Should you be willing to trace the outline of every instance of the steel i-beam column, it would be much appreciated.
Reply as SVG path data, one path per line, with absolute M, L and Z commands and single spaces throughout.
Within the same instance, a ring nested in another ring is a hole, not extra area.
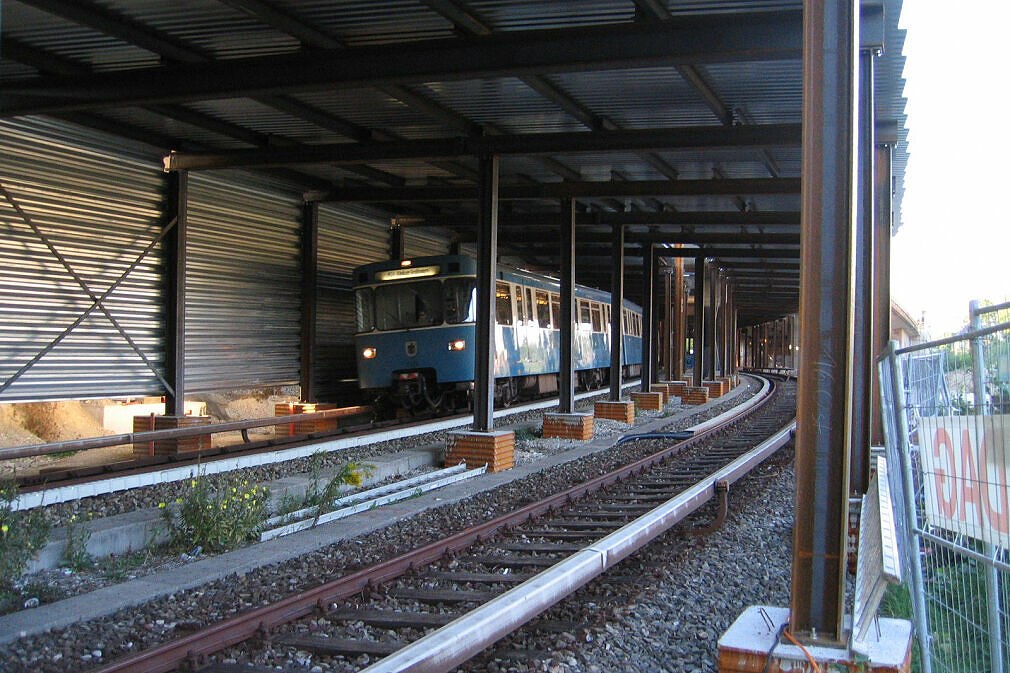
M 684 259 L 677 257 L 675 261 L 674 294 L 675 314 L 674 319 L 676 327 L 673 337 L 672 360 L 672 367 L 673 371 L 672 380 L 678 380 L 682 378 L 685 358 L 684 354 L 686 339 L 686 294 L 684 284 Z
M 886 350 L 890 336 L 890 248 L 892 223 L 891 214 L 891 147 L 887 145 L 876 145 L 874 170 L 875 180 L 874 194 L 873 277 L 873 342 L 874 366 L 877 355 Z M 871 444 L 882 447 L 884 443 L 878 367 L 873 366 L 872 402 L 871 409 Z
M 695 301 L 694 324 L 694 352 L 693 385 L 700 386 L 704 376 L 703 362 L 704 358 L 705 334 L 704 326 L 705 322 L 705 279 L 706 269 L 704 257 L 695 257 L 695 290 L 694 297 Z
M 655 258 L 653 254 L 653 244 L 642 245 L 643 265 L 643 287 L 642 350 L 641 387 L 642 392 L 650 392 L 654 377 L 653 336 L 654 329 L 653 310 L 654 283 L 655 273 Z
M 717 264 L 710 264 L 707 268 L 710 274 L 708 291 L 705 297 L 705 319 L 704 324 L 705 334 L 704 365 L 703 380 L 711 380 L 715 379 L 717 346 L 716 318 L 717 312 L 719 276 Z
M 405 258 L 405 239 L 403 227 L 398 224 L 392 224 L 389 229 L 390 259 L 397 260 L 401 260 Z
M 840 645 L 846 640 L 842 620 L 848 504 L 848 466 L 851 428 L 849 403 L 852 293 L 852 238 L 855 180 L 855 84 L 857 43 L 856 0 L 809 0 L 804 4 L 803 79 L 802 220 L 800 309 L 802 358 L 798 386 L 796 448 L 796 490 L 790 621 L 792 632 L 802 639 Z
M 663 315 L 662 320 L 663 328 L 659 346 L 661 362 L 660 367 L 665 373 L 665 380 L 673 380 L 671 356 L 673 327 L 672 292 L 672 275 L 668 270 L 662 274 L 663 280 Z
M 172 390 L 166 390 L 165 401 L 165 416 L 185 416 L 185 326 L 186 320 L 185 305 L 186 293 L 185 288 L 188 239 L 188 170 L 169 173 L 168 178 L 169 183 L 168 207 L 171 211 L 168 217 L 175 216 L 176 224 L 165 238 L 164 245 L 166 265 L 166 277 L 165 380 L 172 386 Z
M 300 377 L 301 401 L 312 402 L 316 400 L 314 355 L 317 341 L 317 310 L 318 294 L 317 290 L 318 276 L 318 202 L 310 202 L 303 205 L 301 238 L 302 246 L 302 296 Z
M 857 175 L 857 212 L 854 245 L 855 256 L 854 273 L 853 337 L 851 398 L 852 420 L 850 483 L 850 496 L 861 496 L 868 489 L 870 472 L 870 420 L 874 363 L 873 342 L 873 273 L 874 155 L 874 92 L 873 88 L 874 56 L 872 50 L 861 50 L 859 56 Z
M 572 413 L 574 409 L 575 381 L 573 357 L 574 343 L 574 301 L 575 267 L 575 200 L 568 198 L 561 201 L 560 237 L 561 241 L 560 258 L 560 322 L 559 413 Z
M 497 251 L 497 233 L 499 158 L 495 155 L 481 155 L 479 159 L 479 191 L 477 225 L 477 294 L 474 397 L 474 430 L 478 432 L 490 432 L 493 426 L 494 378 L 494 352 L 495 286 Z
M 609 401 L 621 401 L 622 376 L 623 328 L 622 324 L 624 284 L 624 228 L 620 225 L 614 225 L 612 233 L 612 254 L 613 258 L 611 292 L 611 356 Z

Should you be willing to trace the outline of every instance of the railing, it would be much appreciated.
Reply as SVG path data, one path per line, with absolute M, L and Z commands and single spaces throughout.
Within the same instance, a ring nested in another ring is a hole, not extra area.
M 973 301 L 971 332 L 898 350 L 894 341 L 880 363 L 883 414 L 888 460 L 902 476 L 891 481 L 904 566 L 910 570 L 910 590 L 924 673 L 1010 672 L 1010 630 L 1010 476 L 1010 304 L 980 308 Z

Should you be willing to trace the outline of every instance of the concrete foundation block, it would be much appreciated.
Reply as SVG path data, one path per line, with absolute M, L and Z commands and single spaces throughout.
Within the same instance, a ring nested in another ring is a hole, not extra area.
M 603 401 L 594 403 L 594 416 L 600 418 L 628 423 L 634 423 L 634 414 L 635 406 L 633 401 Z
M 490 473 L 512 468 L 514 464 L 514 433 L 511 429 L 487 432 L 450 432 L 446 441 L 445 466 L 452 466 L 464 461 L 470 469 L 486 464 Z
M 575 413 L 570 414 L 558 413 L 545 413 L 543 421 L 543 430 L 542 437 L 547 438 L 558 438 L 582 440 L 592 439 L 594 430 L 594 415 Z

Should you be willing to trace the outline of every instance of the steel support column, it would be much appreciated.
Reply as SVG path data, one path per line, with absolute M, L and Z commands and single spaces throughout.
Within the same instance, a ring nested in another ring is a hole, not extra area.
M 852 372 L 851 390 L 852 430 L 850 452 L 850 496 L 861 496 L 869 486 L 870 470 L 870 440 L 871 386 L 875 369 L 873 345 L 873 261 L 874 169 L 874 92 L 873 88 L 874 54 L 869 50 L 861 50 L 859 56 L 856 232 L 854 239 L 854 274 Z
M 389 227 L 390 241 L 390 259 L 395 260 L 402 260 L 405 256 L 405 239 L 403 227 L 398 224 L 394 224 Z
M 673 281 L 675 313 L 674 318 L 675 330 L 672 336 L 672 380 L 680 380 L 683 374 L 685 358 L 686 332 L 686 294 L 684 284 L 684 258 L 675 258 L 675 273 Z
M 804 6 L 802 236 L 800 306 L 802 360 L 799 371 L 796 446 L 796 494 L 790 617 L 791 631 L 802 639 L 840 645 L 846 640 L 842 622 L 848 504 L 848 468 L 851 425 L 849 402 L 852 292 L 852 239 L 855 180 L 855 90 L 857 29 L 855 0 L 808 0 Z
M 659 352 L 660 356 L 660 368 L 665 374 L 664 380 L 670 380 L 674 379 L 672 372 L 671 352 L 673 328 L 673 313 L 672 304 L 673 300 L 671 271 L 668 267 L 662 275 L 663 281 L 663 309 L 662 322 L 663 328 L 660 334 Z
M 499 158 L 495 155 L 481 155 L 479 159 L 479 179 L 477 261 L 476 285 L 477 291 L 474 398 L 474 430 L 478 432 L 488 432 L 493 428 L 495 335 L 493 327 L 495 318 L 496 286 L 497 236 Z
M 704 326 L 705 316 L 704 300 L 705 292 L 705 279 L 706 269 L 704 257 L 696 257 L 694 268 L 695 285 L 694 300 L 694 348 L 693 385 L 700 386 L 704 376 L 703 362 L 704 358 L 705 332 Z
M 616 224 L 612 230 L 612 252 L 613 258 L 611 284 L 611 356 L 609 401 L 620 401 L 622 380 L 623 325 L 622 320 L 623 311 L 624 279 L 624 230 L 622 226 Z
M 318 202 L 309 202 L 303 205 L 301 238 L 302 250 L 302 300 L 301 323 L 300 391 L 301 400 L 307 402 L 316 402 L 315 377 L 315 363 L 314 356 L 317 342 L 318 262 Z
M 873 280 L 873 349 L 874 359 L 886 350 L 890 339 L 890 248 L 892 223 L 891 182 L 891 146 L 878 144 L 875 149 L 874 179 L 875 183 L 874 191 Z M 884 446 L 884 438 L 880 392 L 879 369 L 874 365 L 873 374 L 871 416 L 871 443 L 875 446 Z
M 168 175 L 168 211 L 166 219 L 176 218 L 176 224 L 164 239 L 164 246 L 166 266 L 165 341 L 165 379 L 172 388 L 165 393 L 165 416 L 185 416 L 184 398 L 185 392 L 185 330 L 186 268 L 188 241 L 188 171 L 179 171 Z
M 642 245 L 643 265 L 643 289 L 642 306 L 643 310 L 642 325 L 642 351 L 641 390 L 649 393 L 654 377 L 654 351 L 653 347 L 655 326 L 653 306 L 655 271 L 655 259 L 652 253 L 653 245 Z
M 717 339 L 716 322 L 718 303 L 719 271 L 717 265 L 711 264 L 706 268 L 710 274 L 708 291 L 705 297 L 705 317 L 704 326 L 705 334 L 704 341 L 705 345 L 703 361 L 704 365 L 703 380 L 711 380 L 715 378 L 717 354 Z
M 560 358 L 559 381 L 559 413 L 572 413 L 574 409 L 575 380 L 573 356 L 574 346 L 574 296 L 575 274 L 575 199 L 567 198 L 561 200 L 560 241 Z

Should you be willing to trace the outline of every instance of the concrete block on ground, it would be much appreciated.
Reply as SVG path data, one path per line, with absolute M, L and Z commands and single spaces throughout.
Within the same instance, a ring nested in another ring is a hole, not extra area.
M 668 385 L 664 383 L 656 383 L 650 385 L 650 392 L 659 392 L 663 395 L 662 402 L 664 405 L 669 402 L 670 397 L 670 393 Z
M 594 403 L 594 416 L 605 419 L 618 421 L 626 423 L 634 423 L 634 412 L 635 406 L 633 401 L 602 401 Z
M 575 413 L 545 413 L 543 421 L 543 430 L 542 437 L 547 438 L 558 438 L 582 440 L 592 439 L 594 431 L 594 418 L 593 414 Z
M 709 389 L 706 387 L 702 387 L 686 386 L 682 398 L 683 404 L 690 405 L 701 405 L 707 403 L 709 400 Z
M 788 620 L 789 612 L 787 608 L 756 606 L 749 606 L 736 620 L 718 641 L 718 673 L 788 673 L 811 670 L 806 654 L 798 647 L 787 641 L 778 641 L 778 632 Z M 879 636 L 876 628 L 871 628 L 866 643 L 859 644 L 867 649 L 866 659 L 859 660 L 845 647 L 838 648 L 803 643 L 823 671 L 845 671 L 849 673 L 910 673 L 911 667 L 912 627 L 908 620 L 879 618 Z

